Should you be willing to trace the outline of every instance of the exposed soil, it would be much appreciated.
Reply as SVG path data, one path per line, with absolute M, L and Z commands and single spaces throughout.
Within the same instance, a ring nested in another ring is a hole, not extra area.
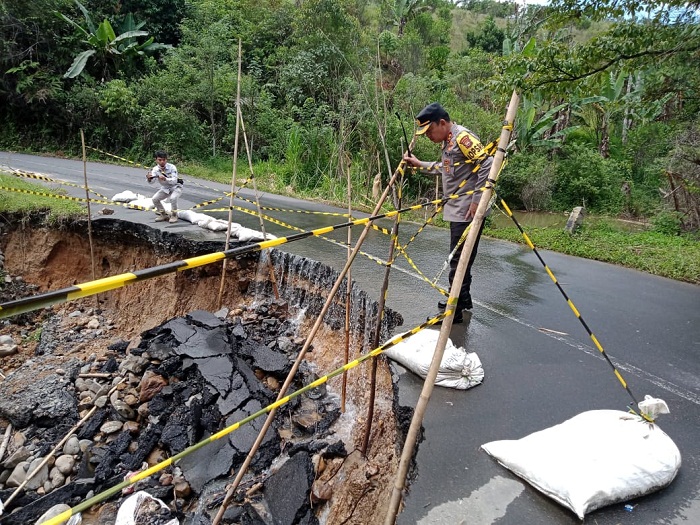
M 51 313 L 58 313 L 62 321 L 61 330 L 74 331 L 79 318 L 68 315 L 78 309 L 101 318 L 100 331 L 74 345 L 66 358 L 85 360 L 104 357 L 109 346 L 120 341 L 129 341 L 129 348 L 136 348 L 141 333 L 170 319 L 199 309 L 213 312 L 219 309 L 218 297 L 222 264 L 218 263 L 139 282 L 108 292 L 0 321 L 0 333 L 12 335 L 19 344 L 18 354 L 0 358 L 0 368 L 5 376 L 34 355 L 43 320 Z M 362 365 L 349 371 L 347 381 L 347 408 L 337 423 L 337 433 L 344 441 L 350 455 L 317 464 L 312 499 L 320 523 L 374 523 L 383 521 L 390 496 L 403 440 L 394 384 L 389 365 L 380 357 L 377 381 L 378 389 L 368 457 L 364 459 L 359 452 L 365 427 L 370 367 Z M 68 224 L 60 228 L 43 226 L 39 217 L 22 222 L 14 220 L 3 226 L 0 248 L 4 256 L 6 279 L 0 295 L 1 303 L 43 291 L 51 291 L 92 280 L 91 251 L 84 224 Z M 92 249 L 96 279 L 151 267 L 223 249 L 222 243 L 189 241 L 143 226 L 102 219 L 95 224 Z M 265 273 L 258 271 L 259 254 L 228 261 L 221 305 L 232 310 L 253 305 L 260 290 L 269 289 Z M 345 336 L 338 319 L 344 318 L 344 307 L 335 304 L 333 316 L 329 312 L 306 359 L 321 375 L 343 365 Z M 285 275 L 286 282 L 280 282 L 281 292 L 293 295 L 295 290 L 304 289 L 306 314 L 315 311 L 327 293 L 327 287 L 319 287 L 309 274 L 289 275 L 289 268 L 280 268 L 282 255 L 275 255 L 276 273 Z M 357 358 L 366 346 L 372 320 L 363 310 L 360 322 L 355 318 L 349 359 Z M 327 383 L 327 388 L 340 396 L 342 379 L 341 375 Z M 299 335 L 305 337 L 316 318 L 302 319 Z

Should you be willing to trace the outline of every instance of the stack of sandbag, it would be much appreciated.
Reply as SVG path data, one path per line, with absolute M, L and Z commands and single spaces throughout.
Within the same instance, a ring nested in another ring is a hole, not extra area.
M 183 210 L 178 212 L 178 218 L 188 221 L 201 227 L 213 231 L 227 231 L 228 227 L 228 221 L 212 217 L 208 215 L 190 210 Z M 236 238 L 240 241 L 244 242 L 253 241 L 261 241 L 267 239 L 275 239 L 276 237 L 271 234 L 266 234 L 264 238 L 262 233 L 245 227 L 237 223 L 231 223 L 231 233 L 232 237 Z
M 540 491 L 577 514 L 580 519 L 587 513 L 604 506 L 624 501 L 656 491 L 670 484 L 677 474 L 681 464 L 681 455 L 675 443 L 657 426 L 634 414 L 612 410 L 593 410 L 578 415 L 558 425 L 534 433 L 517 440 L 495 441 L 482 445 L 483 449 L 500 463 Z
M 482 383 L 484 376 L 484 371 L 480 360 L 476 353 L 468 353 L 463 347 L 457 347 L 448 339 L 435 383 L 439 386 L 458 389 L 467 389 Z M 386 356 L 423 378 L 427 376 L 439 336 L 439 331 L 425 329 L 384 351 Z
M 150 210 L 155 208 L 152 198 L 126 190 L 115 195 L 110 199 L 114 202 L 128 203 L 130 205 L 139 208 Z M 170 212 L 171 208 L 169 203 L 166 199 L 163 203 L 166 212 Z

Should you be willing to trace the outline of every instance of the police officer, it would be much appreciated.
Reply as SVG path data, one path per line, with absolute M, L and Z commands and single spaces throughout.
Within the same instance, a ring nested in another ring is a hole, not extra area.
M 446 110 L 438 103 L 431 103 L 420 111 L 416 118 L 417 128 L 416 135 L 424 135 L 433 142 L 441 144 L 442 154 L 441 162 L 424 162 L 407 153 L 403 157 L 407 164 L 423 172 L 433 173 L 438 172 L 442 175 L 443 197 L 482 188 L 487 180 L 492 162 L 492 158 L 485 150 L 478 136 L 464 127 L 452 122 Z M 477 191 L 472 194 L 449 200 L 443 206 L 443 218 L 450 223 L 450 253 L 454 250 L 467 227 L 471 224 L 483 192 Z M 482 223 L 475 242 L 460 291 L 453 323 L 461 323 L 463 319 L 462 309 L 472 309 L 470 287 L 472 278 L 471 269 L 477 253 L 478 244 L 483 228 Z M 451 287 L 462 249 L 461 244 L 450 262 L 449 282 Z M 446 301 L 438 301 L 439 310 L 445 310 Z

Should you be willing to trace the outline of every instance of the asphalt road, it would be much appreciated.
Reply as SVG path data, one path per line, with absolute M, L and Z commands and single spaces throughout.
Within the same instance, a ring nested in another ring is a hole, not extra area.
M 580 519 L 500 466 L 478 447 L 491 440 L 516 439 L 564 421 L 584 411 L 595 409 L 625 410 L 631 400 L 531 252 L 522 246 L 483 238 L 474 270 L 473 295 L 477 304 L 463 324 L 452 327 L 452 342 L 479 354 L 486 373 L 484 384 L 465 392 L 436 387 L 424 422 L 425 434 L 417 455 L 417 469 L 398 524 L 575 524 Z M 672 412 L 657 421 L 680 449 L 683 463 L 679 474 L 670 486 L 654 494 L 592 512 L 583 522 L 607 525 L 622 523 L 678 525 L 700 522 L 700 287 L 606 264 L 543 251 L 542 255 L 639 400 L 648 394 L 666 400 Z M 406 329 L 422 322 L 440 296 L 410 275 L 398 271 L 393 273 L 387 305 L 403 314 Z M 108 196 L 127 189 L 149 195 L 155 190 L 144 181 L 145 170 L 89 162 L 89 187 Z M 82 162 L 0 152 L 0 166 L 11 166 L 82 184 Z M 441 266 L 448 240 L 446 231 L 429 228 L 412 244 L 410 255 L 425 275 L 434 276 Z M 286 250 L 340 267 L 346 252 L 314 238 L 281 246 Z M 227 186 L 203 181 L 200 187 L 188 176 L 180 206 L 181 210 L 221 195 Z M 376 264 L 361 257 L 353 268 L 353 277 L 368 293 L 378 292 L 382 272 Z M 305 229 L 346 222 L 341 217 L 279 213 L 275 216 Z M 423 382 L 411 373 L 401 372 L 400 397 L 402 404 L 415 405 Z M 273 207 L 330 211 L 330 207 L 264 194 L 262 204 Z M 221 235 L 182 222 L 153 225 L 194 237 L 219 239 Z M 386 238 L 372 233 L 364 245 L 367 252 L 385 258 Z M 114 217 L 143 222 L 153 221 L 150 214 L 117 208 Z M 236 213 L 235 221 L 258 230 L 257 218 Z M 267 230 L 278 235 L 288 235 L 290 231 L 269 223 Z M 417 227 L 406 223 L 402 231 L 409 236 Z M 63 188 L 77 196 L 84 196 L 84 190 Z M 625 510 L 624 503 L 635 505 L 631 513 Z M 410 270 L 404 260 L 396 265 Z M 342 229 L 335 238 L 346 239 Z M 605 447 L 605 443 L 595 443 L 591 447 Z

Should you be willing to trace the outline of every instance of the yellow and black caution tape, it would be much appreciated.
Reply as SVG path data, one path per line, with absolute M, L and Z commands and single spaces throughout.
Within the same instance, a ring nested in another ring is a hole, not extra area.
M 426 203 L 414 205 L 400 210 L 391 211 L 380 215 L 359 219 L 336 225 L 324 227 L 285 237 L 270 240 L 174 262 L 130 273 L 126 273 L 80 284 L 66 288 L 0 304 L 0 318 L 6 317 L 93 295 L 125 286 L 137 282 L 174 272 L 182 271 L 255 252 L 314 236 L 320 236 L 332 231 L 356 225 L 363 225 L 379 219 L 392 217 L 398 214 L 417 210 L 429 205 L 442 204 L 448 200 L 460 197 L 463 194 L 455 194 L 446 198 Z M 483 191 L 484 188 L 468 192 Z
M 424 281 L 443 295 L 449 295 L 448 291 L 430 281 L 415 265 L 409 258 L 409 264 L 412 264 L 417 273 L 414 273 L 404 268 L 393 266 L 396 270 L 406 274 L 416 279 Z M 306 231 L 301 228 L 264 214 L 260 214 L 264 220 L 291 230 L 301 232 Z M 382 266 L 387 266 L 388 262 L 378 257 L 360 250 L 359 254 L 374 262 Z M 347 244 L 327 237 L 322 235 L 317 235 L 321 239 L 347 250 Z M 233 205 L 234 210 L 251 215 L 258 216 L 255 211 Z M 228 211 L 228 207 L 216 210 L 208 210 L 211 211 Z M 377 227 L 381 230 L 386 229 Z M 390 234 L 388 230 L 385 233 Z
M 105 155 L 127 163 L 136 167 L 150 169 L 153 167 L 150 165 L 146 165 L 135 162 L 128 159 L 99 149 L 94 147 L 86 146 L 87 148 Z M 215 192 L 219 192 L 219 190 L 212 188 L 193 180 L 189 179 L 184 179 L 185 184 L 198 186 Z M 252 179 L 243 179 L 238 183 L 241 183 L 241 187 L 243 187 Z
M 24 189 L 0 186 L 0 190 L 32 195 L 62 200 L 67 200 L 75 202 L 88 203 L 92 203 L 125 207 L 125 208 L 134 209 L 145 211 L 149 211 L 149 208 L 125 203 L 116 202 L 108 200 L 91 199 L 87 199 L 83 197 L 76 197 L 64 195 L 54 194 Z
M 108 199 L 109 198 L 91 189 L 81 185 L 65 181 L 54 179 L 42 174 L 31 172 L 29 172 L 15 168 L 10 168 L 9 173 L 17 177 L 28 178 L 61 185 L 78 188 L 89 191 L 94 194 L 104 199 Z
M 501 199 L 501 204 L 507 214 L 513 221 L 523 237 L 526 243 L 533 251 L 545 270 L 560 292 L 576 317 L 580 322 L 586 331 L 596 347 L 612 369 L 617 379 L 631 398 L 636 406 L 638 406 L 638 402 L 620 373 L 615 366 L 596 337 L 591 330 L 576 307 L 545 262 L 528 236 L 521 226 L 504 200 Z M 653 419 L 646 415 L 640 411 L 642 417 L 648 421 L 653 423 Z M 629 409 L 633 412 L 636 413 L 633 409 Z
M 376 357 L 386 350 L 409 338 L 424 329 L 441 321 L 449 315 L 454 314 L 454 304 L 452 308 L 407 331 L 392 338 L 380 346 L 337 369 L 317 379 L 311 383 L 263 408 L 243 419 L 219 431 L 208 438 L 187 448 L 181 452 L 143 471 L 136 473 L 120 483 L 110 488 L 42 523 L 41 525 L 59 525 L 65 522 L 75 515 L 103 501 L 116 494 L 125 488 L 138 482 L 174 464 L 179 460 L 211 443 L 232 433 L 244 425 L 286 404 L 293 399 L 312 390 L 324 384 L 329 380 L 360 365 L 370 359 Z

